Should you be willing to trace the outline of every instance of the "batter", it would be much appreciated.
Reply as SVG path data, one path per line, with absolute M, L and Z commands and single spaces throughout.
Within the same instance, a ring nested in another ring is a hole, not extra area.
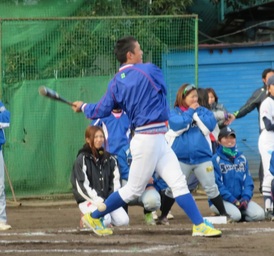
M 106 214 L 122 206 L 142 194 L 150 178 L 153 174 L 154 170 L 163 178 L 171 189 L 177 203 L 183 209 L 194 225 L 192 236 L 210 236 L 212 237 L 221 236 L 222 232 L 205 223 L 201 214 L 198 209 L 194 200 L 188 189 L 185 177 L 181 171 L 179 163 L 175 154 L 171 148 L 167 145 L 164 135 L 167 130 L 166 122 L 169 117 L 169 110 L 166 96 L 167 92 L 166 87 L 162 73 L 160 69 L 151 63 L 142 64 L 142 60 L 143 52 L 137 40 L 133 36 L 128 36 L 117 41 L 114 51 L 117 59 L 121 65 L 119 71 L 110 82 L 106 93 L 98 103 L 94 104 L 87 104 L 77 100 L 71 108 L 76 112 L 84 112 L 85 116 L 92 119 L 108 116 L 114 108 L 120 108 L 126 111 L 130 121 L 131 127 L 135 134 L 130 144 L 130 148 L 132 156 L 132 163 L 130 169 L 128 183 L 116 192 L 112 193 L 105 201 L 107 208 L 104 212 L 94 211 L 91 217 L 89 214 L 84 216 L 86 222 L 89 221 L 89 227 L 102 235 L 109 235 L 113 233 L 103 226 L 100 218 Z

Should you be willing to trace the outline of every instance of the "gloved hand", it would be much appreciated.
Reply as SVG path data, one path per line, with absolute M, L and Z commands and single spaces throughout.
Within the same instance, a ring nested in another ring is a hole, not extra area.
M 236 200 L 232 203 L 240 210 L 246 210 L 246 209 L 248 206 L 248 201 L 244 199 L 242 199 L 238 200 L 240 201 Z
M 235 205 L 238 209 L 240 205 L 240 203 L 236 198 L 233 202 L 234 206 Z
M 248 201 L 244 199 L 242 199 L 238 202 L 240 202 L 240 204 L 238 208 L 241 210 L 246 210 L 248 206 Z

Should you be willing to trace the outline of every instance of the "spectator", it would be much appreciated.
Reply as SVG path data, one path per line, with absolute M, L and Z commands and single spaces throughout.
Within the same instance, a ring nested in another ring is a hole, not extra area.
M 82 214 L 83 215 L 94 212 L 97 208 L 96 206 L 92 204 L 82 196 L 82 194 L 98 203 L 104 201 L 113 191 L 117 191 L 120 187 L 120 177 L 117 162 L 113 156 L 104 150 L 105 144 L 105 137 L 102 128 L 98 126 L 88 126 L 85 132 L 85 139 L 86 143 L 84 145 L 79 151 L 76 160 L 75 160 L 71 176 L 71 181 L 73 188 L 73 193 L 76 201 Z M 111 224 L 116 226 L 127 225 L 129 222 L 129 217 L 122 207 L 111 212 L 105 216 L 101 223 L 103 226 L 107 226 Z
M 248 100 L 247 101 L 240 109 L 236 111 L 231 115 L 229 117 L 229 122 L 226 124 L 230 124 L 236 119 L 238 119 L 243 117 L 252 111 L 256 108 L 259 114 L 261 104 L 263 101 L 267 96 L 268 91 L 267 90 L 267 81 L 270 76 L 274 75 L 274 70 L 269 68 L 265 69 L 262 73 L 262 78 L 263 86 L 255 90 Z M 260 183 L 259 190 L 261 194 L 262 192 L 262 185 L 264 172 L 262 163 L 262 159 L 261 158 L 260 162 L 258 174 Z M 261 130 L 261 128 L 259 132 L 260 134 Z
M 242 153 L 237 151 L 236 134 L 234 130 L 229 127 L 225 127 L 220 130 L 218 138 L 219 146 L 215 155 L 213 156 L 212 161 L 214 166 L 215 178 L 221 195 L 224 201 L 225 209 L 230 216 L 231 220 L 237 222 L 241 220 L 246 221 L 259 221 L 264 220 L 265 216 L 263 208 L 253 201 L 252 200 L 254 187 L 253 180 L 249 171 L 247 159 Z M 210 201 L 210 208 L 214 213 L 219 214 L 219 212 L 214 205 Z
M 268 78 L 267 83 L 268 96 L 262 103 L 260 107 L 260 126 L 261 132 L 259 138 L 258 144 L 263 166 L 264 173 L 262 187 L 262 191 L 264 199 L 265 209 L 267 219 L 273 220 L 274 216 L 273 215 L 273 196 L 271 193 L 271 187 L 273 176 L 270 170 L 271 153 L 274 151 L 274 123 L 273 119 L 274 113 L 274 75 Z
M 214 154 L 216 151 L 218 136 L 220 129 L 227 125 L 226 124 L 231 114 L 227 112 L 227 111 L 224 106 L 224 105 L 218 102 L 218 97 L 214 89 L 212 88 L 206 88 L 206 90 L 208 94 L 208 98 L 209 108 L 212 110 L 215 117 L 217 121 L 217 124 L 214 130 L 210 135 L 210 137 L 212 145 L 212 150 Z
M 193 171 L 209 198 L 219 211 L 221 215 L 227 216 L 222 199 L 218 190 L 215 180 L 213 167 L 211 159 L 212 155 L 211 144 L 209 136 L 210 132 L 212 132 L 216 125 L 216 120 L 212 112 L 198 103 L 198 97 L 197 88 L 191 84 L 183 84 L 178 90 L 176 97 L 174 108 L 171 112 L 169 120 L 170 131 L 166 135 L 167 140 L 174 151 L 179 161 L 181 169 L 186 177 Z M 203 90 L 205 96 L 200 98 L 205 100 L 205 102 L 208 106 L 207 92 Z M 169 136 L 171 134 L 175 134 L 175 137 Z

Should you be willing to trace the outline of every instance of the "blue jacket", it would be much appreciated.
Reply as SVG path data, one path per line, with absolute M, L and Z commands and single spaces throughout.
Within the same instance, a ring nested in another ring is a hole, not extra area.
M 112 112 L 109 116 L 102 118 L 96 119 L 91 122 L 91 125 L 97 126 L 101 126 L 103 130 L 107 140 L 107 148 L 106 150 L 110 153 L 114 155 L 117 155 L 120 150 L 120 149 L 129 144 L 129 134 L 130 136 L 129 122 L 128 118 L 125 112 L 122 112 L 120 117 L 115 117 Z
M 175 107 L 171 112 L 169 120 L 169 127 L 174 131 L 185 130 L 180 136 L 176 137 L 172 145 L 172 149 L 173 149 L 178 159 L 182 162 L 188 164 L 197 164 L 202 163 L 207 161 L 211 161 L 212 155 L 212 151 L 210 146 L 210 142 L 201 131 L 197 125 L 193 118 L 194 113 L 197 112 L 198 116 L 211 133 L 213 131 L 216 125 L 216 119 L 211 111 L 203 107 L 199 107 L 195 110 L 191 108 L 183 112 L 179 107 Z
M 87 118 L 93 119 L 105 117 L 110 115 L 112 109 L 119 108 L 123 109 L 127 114 L 129 118 L 131 126 L 131 129 L 148 124 L 158 122 L 163 122 L 168 121 L 169 109 L 166 97 L 166 87 L 162 73 L 162 71 L 156 66 L 150 63 L 138 64 L 132 65 L 132 64 L 121 66 L 119 71 L 110 82 L 107 90 L 105 94 L 98 103 L 92 104 L 87 104 L 84 108 L 84 112 Z
M 122 147 L 119 151 L 117 155 L 118 167 L 119 165 L 120 178 L 123 180 L 128 180 L 128 176 L 130 167 L 132 161 L 132 157 L 130 152 L 129 145 L 125 145 L 127 146 Z
M 248 163 L 245 157 L 242 153 L 238 152 L 233 163 L 222 151 L 221 145 L 217 150 L 216 154 L 213 156 L 212 160 L 214 167 L 215 177 L 216 183 L 218 187 L 223 200 L 233 203 L 236 200 L 244 199 L 245 200 L 250 201 L 253 195 L 254 185 L 253 180 L 248 167 Z
M 6 142 L 4 131 L 4 128 L 9 127 L 10 123 L 10 112 L 7 110 L 6 109 L 3 103 L 0 100 L 0 150 L 2 149 L 2 145 Z

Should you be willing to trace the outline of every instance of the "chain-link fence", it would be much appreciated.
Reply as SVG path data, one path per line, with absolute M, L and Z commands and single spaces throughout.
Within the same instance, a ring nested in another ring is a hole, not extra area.
M 185 67 L 197 78 L 197 15 L 186 15 L 184 16 L 92 17 L 64 18 L 26 18 L 16 19 L 8 18 L 0 20 L 1 55 L 0 68 L 0 76 L 2 96 L 2 100 L 11 113 L 11 127 L 6 131 L 7 142 L 4 148 L 4 157 L 16 194 L 23 196 L 30 195 L 65 193 L 70 192 L 70 183 L 69 179 L 73 162 L 79 149 L 84 142 L 84 131 L 89 122 L 80 114 L 74 114 L 68 106 L 47 100 L 38 95 L 38 86 L 45 85 L 57 91 L 66 98 L 70 100 L 82 100 L 88 102 L 97 101 L 103 95 L 109 80 L 114 75 L 118 68 L 118 63 L 114 58 L 113 47 L 117 39 L 126 35 L 132 35 L 136 37 L 142 47 L 144 53 L 143 60 L 155 63 L 163 69 L 166 80 L 170 77 L 166 67 L 166 56 L 178 52 L 185 52 L 184 68 L 175 72 L 182 72 Z M 178 88 L 180 84 L 174 86 L 169 86 L 169 101 Z

